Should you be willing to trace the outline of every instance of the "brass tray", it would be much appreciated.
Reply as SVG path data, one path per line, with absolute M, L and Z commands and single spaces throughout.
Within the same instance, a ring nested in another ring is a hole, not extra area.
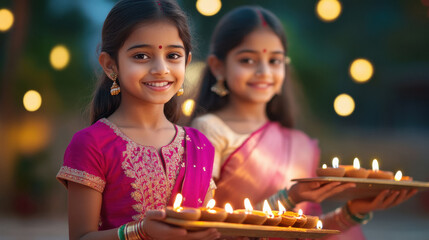
M 186 229 L 191 231 L 202 230 L 210 228 L 216 228 L 222 235 L 229 236 L 258 237 L 265 237 L 288 238 L 312 238 L 312 239 L 324 237 L 325 235 L 332 234 L 338 234 L 341 232 L 337 230 L 319 229 L 310 229 L 289 227 L 271 226 L 260 225 L 242 224 L 222 222 L 194 221 L 189 221 L 178 219 L 170 218 L 166 218 L 163 222 L 173 225 L 182 227 Z
M 374 197 L 382 191 L 387 189 L 392 190 L 410 189 L 427 190 L 429 189 L 429 182 L 411 181 L 400 181 L 381 179 L 362 178 L 340 177 L 316 177 L 314 178 L 303 178 L 293 179 L 290 181 L 307 182 L 331 182 L 356 183 L 356 188 L 348 189 L 329 198 L 331 199 L 338 200 L 343 200 L 360 199 Z

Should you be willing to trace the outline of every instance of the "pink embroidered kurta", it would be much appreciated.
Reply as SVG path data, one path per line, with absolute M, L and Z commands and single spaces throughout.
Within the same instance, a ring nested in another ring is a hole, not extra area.
M 141 145 L 135 142 L 122 133 L 114 124 L 103 118 L 88 128 L 82 130 L 75 134 L 65 153 L 63 165 L 56 177 L 67 186 L 67 180 L 82 184 L 102 193 L 102 204 L 100 216 L 100 230 L 115 228 L 125 223 L 143 218 L 147 209 L 163 209 L 174 201 L 173 197 L 180 191 L 184 196 L 183 206 L 198 207 L 202 205 L 210 183 L 213 159 L 213 147 L 205 137 L 195 129 L 175 126 L 176 134 L 172 142 L 160 149 L 160 155 L 155 147 Z

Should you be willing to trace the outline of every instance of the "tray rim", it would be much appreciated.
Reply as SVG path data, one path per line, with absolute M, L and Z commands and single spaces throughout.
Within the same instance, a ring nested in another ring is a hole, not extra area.
M 291 181 L 304 182 L 312 182 L 316 181 L 325 182 L 348 182 L 357 183 L 370 184 L 387 185 L 403 187 L 412 188 L 418 188 L 420 189 L 429 188 L 429 182 L 413 181 L 399 181 L 383 179 L 363 178 L 341 177 L 329 177 L 325 176 L 325 177 L 300 178 L 298 178 L 291 179 Z

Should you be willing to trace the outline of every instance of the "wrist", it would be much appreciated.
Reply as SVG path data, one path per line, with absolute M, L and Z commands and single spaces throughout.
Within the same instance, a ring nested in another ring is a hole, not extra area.
M 371 220 L 373 216 L 373 213 L 371 212 L 362 214 L 362 213 L 352 213 L 349 207 L 349 203 L 348 203 L 343 207 L 343 211 L 346 217 L 347 218 L 352 221 L 359 224 L 365 224 Z

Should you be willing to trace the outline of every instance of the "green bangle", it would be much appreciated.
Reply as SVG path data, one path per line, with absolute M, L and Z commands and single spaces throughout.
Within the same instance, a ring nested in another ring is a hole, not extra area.
M 125 227 L 126 224 L 123 224 L 123 225 L 119 227 L 118 232 L 118 236 L 119 240 L 125 240 L 125 235 L 124 231 Z
M 364 215 L 356 215 L 351 213 L 349 208 L 348 205 L 347 203 L 344 208 L 347 214 L 352 220 L 360 224 L 365 224 L 369 222 L 372 218 L 374 213 L 370 212 Z

